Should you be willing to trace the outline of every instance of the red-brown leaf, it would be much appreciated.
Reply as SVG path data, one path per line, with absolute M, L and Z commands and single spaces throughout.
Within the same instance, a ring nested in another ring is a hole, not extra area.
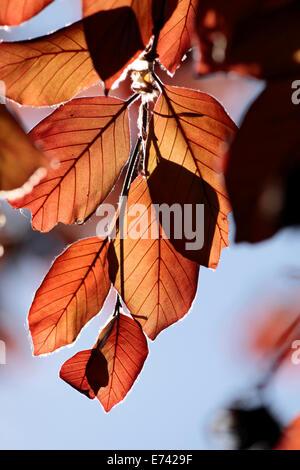
M 4 25 L 13 26 L 18 25 L 28 20 L 39 13 L 42 10 L 51 3 L 54 1 L 52 0 L 1 0 L 0 9 L 0 26 Z
M 93 66 L 84 35 L 82 23 L 80 22 L 55 33 L 38 39 L 14 43 L 0 43 L 0 80 L 4 80 L 6 87 L 6 97 L 24 105 L 38 106 L 51 105 L 67 101 L 84 89 L 97 83 L 100 79 Z
M 107 412 L 118 403 L 123 400 L 131 388 L 140 372 L 147 357 L 148 353 L 147 341 L 138 323 L 129 317 L 122 314 L 120 314 L 112 320 L 100 335 L 94 349 L 80 352 L 64 363 L 60 372 L 60 377 L 76 389 L 87 396 L 92 399 L 96 396 Z
M 150 135 L 150 145 L 148 170 L 150 174 L 154 171 L 160 172 L 160 161 L 166 168 L 169 164 L 170 172 L 177 168 L 176 182 L 173 177 L 167 176 L 169 170 L 165 170 L 166 176 L 161 178 L 160 193 L 154 194 L 154 189 L 149 181 L 151 193 L 156 203 L 162 202 L 199 203 L 204 204 L 205 220 L 205 237 L 203 250 L 194 253 L 193 259 L 200 264 L 213 268 L 217 268 L 222 248 L 228 246 L 228 238 L 229 226 L 227 218 L 230 207 L 223 179 L 223 158 L 228 144 L 233 138 L 236 127 L 221 105 L 209 95 L 192 90 L 167 86 L 155 107 L 153 130 L 154 135 Z
M 228 49 L 226 60 L 228 66 L 228 70 L 232 70 L 242 74 L 247 74 L 258 78 L 269 79 L 275 78 L 279 76 L 287 76 L 300 73 L 300 4 L 297 2 L 284 8 L 269 12 L 263 13 L 255 18 L 251 18 L 239 24 L 234 33 L 231 46 Z M 278 34 L 278 31 L 285 31 L 284 35 Z M 268 40 L 264 40 L 267 36 Z
M 138 56 L 145 48 L 149 42 L 152 35 L 154 26 L 161 17 L 164 3 L 160 0 L 83 0 L 83 17 L 89 17 L 84 20 L 85 33 L 87 41 L 95 67 L 100 76 L 105 83 L 106 90 L 109 90 L 114 82 L 119 78 L 122 73 Z M 167 0 L 165 20 L 168 19 L 176 6 L 178 0 Z
M 33 185 L 38 183 L 40 177 L 45 175 L 49 162 L 48 158 L 36 148 L 31 140 L 26 134 L 14 117 L 10 114 L 5 105 L 0 104 L 0 197 L 14 197 L 19 196 L 31 189 Z
M 153 340 L 161 331 L 180 319 L 189 311 L 196 293 L 198 279 L 199 267 L 196 263 L 189 260 L 176 251 L 171 242 L 164 235 L 162 228 L 158 225 L 158 221 L 154 212 L 151 220 L 151 199 L 147 181 L 139 176 L 132 184 L 129 192 L 126 211 L 128 215 L 128 228 L 124 230 L 124 239 L 120 241 L 120 232 L 109 250 L 110 277 L 116 288 L 123 298 L 132 315 L 142 325 L 143 331 Z M 144 207 L 138 219 L 127 212 L 135 204 L 142 204 Z M 135 239 L 133 233 L 138 225 L 140 236 Z M 154 227 L 154 235 L 151 239 L 151 227 Z M 147 234 L 148 238 L 142 238 L 141 234 Z
M 82 222 L 90 216 L 111 190 L 128 158 L 130 146 L 128 110 L 128 104 L 119 99 L 100 96 L 99 97 L 75 99 L 62 106 L 39 124 L 30 134 L 32 139 L 42 145 L 46 154 L 58 159 L 60 163 L 59 167 L 51 169 L 44 180 L 27 196 L 12 202 L 13 208 L 26 208 L 31 210 L 33 228 L 45 232 L 49 231 L 59 222 L 70 224 L 77 222 Z
M 179 0 L 176 9 L 164 26 L 160 34 L 157 50 L 160 62 L 172 73 L 174 73 L 180 64 L 185 54 L 192 46 L 192 41 L 194 34 L 196 12 L 198 0 Z
M 34 355 L 38 355 L 51 352 L 74 341 L 86 323 L 100 311 L 110 288 L 107 259 L 108 241 L 96 237 L 82 240 L 73 244 L 61 255 L 57 258 L 37 291 L 29 313 L 28 321 L 34 347 Z
M 261 78 L 268 78 L 298 72 L 300 68 L 299 50 L 300 46 L 299 30 L 300 24 L 300 10 L 298 2 L 291 0 L 254 0 L 224 2 L 220 0 L 204 0 L 199 3 L 197 23 L 198 29 L 200 54 L 197 65 L 198 73 L 208 73 L 218 70 L 233 70 L 239 73 L 252 75 Z M 284 30 L 286 34 L 282 35 L 277 33 Z
M 300 155 L 299 151 L 300 139 L 299 131 L 300 123 L 300 107 L 292 103 L 292 79 L 283 81 L 275 81 L 267 87 L 251 107 L 247 114 L 235 141 L 231 147 L 225 176 L 236 225 L 236 241 L 258 242 L 272 236 L 280 228 L 287 225 L 300 224 L 298 205 L 298 186 L 300 166 Z

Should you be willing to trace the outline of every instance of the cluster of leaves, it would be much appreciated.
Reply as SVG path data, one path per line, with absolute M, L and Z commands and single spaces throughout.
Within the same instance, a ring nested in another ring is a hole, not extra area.
M 107 411 L 124 398 L 139 373 L 148 354 L 145 333 L 152 341 L 164 329 L 184 316 L 190 308 L 196 294 L 199 266 L 217 268 L 222 248 L 228 246 L 228 214 L 232 205 L 236 226 L 236 241 L 259 241 L 272 235 L 282 226 L 297 223 L 291 207 L 294 203 L 295 172 L 299 172 L 299 109 L 291 102 L 291 84 L 300 70 L 300 2 L 289 0 L 254 0 L 225 2 L 216 0 L 82 0 L 83 20 L 42 38 L 15 43 L 0 43 L 0 80 L 5 81 L 7 97 L 23 105 L 39 106 L 63 104 L 33 129 L 24 144 L 28 151 L 20 153 L 17 146 L 22 142 L 8 140 L 7 132 L 1 130 L 1 190 L 18 189 L 43 162 L 42 149 L 49 163 L 48 174 L 31 189 L 8 197 L 14 208 L 26 208 L 31 211 L 33 228 L 47 233 L 59 222 L 66 224 L 84 223 L 111 192 L 124 168 L 125 180 L 120 200 L 128 195 L 126 210 L 130 220 L 130 205 L 142 202 L 146 210 L 138 218 L 145 231 L 150 231 L 148 214 L 153 203 L 205 204 L 205 243 L 200 251 L 187 251 L 184 240 L 165 237 L 163 225 L 158 215 L 155 221 L 158 232 L 157 239 L 122 237 L 122 217 L 117 222 L 117 238 L 89 238 L 71 245 L 54 263 L 37 292 L 29 314 L 29 324 L 36 355 L 48 353 L 73 342 L 87 322 L 100 311 L 111 287 L 118 292 L 111 319 L 100 335 L 93 349 L 77 354 L 63 365 L 60 377 L 91 398 L 98 398 Z M 212 97 L 198 91 L 164 85 L 153 71 L 157 62 L 173 75 L 191 46 L 195 47 L 195 68 L 200 75 L 217 71 L 233 71 L 267 80 L 266 89 L 249 110 L 239 131 L 220 104 Z M 48 5 L 52 1 L 18 0 L 0 4 L 0 23 L 10 25 L 20 24 Z M 139 73 L 140 88 L 126 101 L 108 96 L 112 87 L 135 63 L 138 56 L 149 64 L 145 74 Z M 142 122 L 137 142 L 132 144 L 129 129 L 130 105 L 140 99 Z M 73 99 L 76 94 L 101 80 L 105 86 L 105 96 Z M 13 182 L 8 163 L 14 152 L 23 170 Z M 18 126 L 3 109 L 4 126 Z M 20 8 L 10 9 L 15 2 Z M 141 161 L 146 171 L 141 174 Z M 130 313 L 124 313 L 123 303 Z M 53 159 L 60 165 L 50 164 Z

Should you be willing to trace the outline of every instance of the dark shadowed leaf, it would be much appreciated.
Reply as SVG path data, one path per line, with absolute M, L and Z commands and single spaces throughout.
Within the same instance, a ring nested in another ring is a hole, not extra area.
M 108 241 L 96 237 L 82 240 L 73 244 L 61 255 L 57 258 L 37 291 L 29 313 L 29 326 L 34 348 L 34 355 L 49 353 L 61 347 L 73 343 L 85 324 L 99 312 L 109 291 L 111 284 L 109 280 L 107 259 Z
M 0 5 L 0 25 L 6 25 L 11 26 L 18 25 L 28 20 L 39 13 L 42 10 L 51 3 L 54 1 L 52 0 L 1 0 Z
M 94 348 L 95 349 L 80 352 L 67 361 L 62 367 L 60 373 L 60 377 L 72 386 L 92 399 L 96 396 L 107 412 L 118 403 L 123 400 L 134 383 L 142 368 L 148 354 L 147 341 L 138 323 L 129 317 L 119 313 L 117 317 L 113 318 L 106 328 L 102 331 Z
M 92 56 L 95 68 L 105 83 L 106 90 L 109 90 L 114 82 L 118 79 L 127 66 L 135 60 L 148 44 L 153 33 L 153 29 L 162 16 L 163 6 L 163 0 L 100 0 L 96 1 L 88 0 L 83 0 L 83 17 L 89 17 L 84 20 L 84 27 L 88 46 Z M 166 14 L 164 19 L 167 20 L 173 11 L 177 4 L 177 0 L 167 0 Z
M 84 89 L 97 83 L 100 79 L 93 66 L 84 35 L 82 23 L 79 22 L 56 33 L 37 39 L 13 43 L 0 43 L 0 80 L 4 80 L 6 87 L 6 94 L 8 98 L 24 105 L 39 106 L 51 105 L 67 101 Z
M 231 46 L 228 49 L 226 60 L 228 66 L 228 70 L 232 70 L 242 74 L 247 74 L 259 78 L 268 79 L 300 73 L 300 3 L 297 2 L 284 8 L 269 12 L 269 11 L 263 13 L 254 18 L 248 19 L 237 26 L 234 33 Z M 284 31 L 284 34 L 278 34 L 279 31 Z
M 208 73 L 218 70 L 234 70 L 242 74 L 247 74 L 262 78 L 267 78 L 298 71 L 300 67 L 299 51 L 300 43 L 298 31 L 300 26 L 300 11 L 298 2 L 291 0 L 254 0 L 224 2 L 220 0 L 206 1 L 199 2 L 197 22 L 200 54 L 197 59 L 197 68 L 199 73 Z M 284 35 L 278 34 L 278 31 L 285 31 Z
M 39 124 L 30 134 L 32 140 L 42 146 L 46 154 L 58 159 L 60 163 L 58 167 L 50 170 L 47 175 L 35 189 L 29 194 L 12 202 L 13 208 L 26 208 L 32 211 L 32 224 L 34 229 L 46 232 L 50 230 L 59 222 L 67 224 L 85 221 L 105 198 L 112 188 L 128 158 L 130 147 L 129 124 L 127 107 L 130 101 L 124 102 L 118 98 L 97 97 L 76 99 L 62 106 Z
M 124 227 L 124 240 L 120 239 L 120 231 L 109 251 L 110 276 L 116 288 L 123 298 L 133 317 L 138 321 L 149 338 L 154 339 L 161 331 L 180 319 L 189 311 L 196 293 L 198 278 L 199 266 L 178 253 L 172 244 L 166 237 L 161 226 L 159 225 L 156 213 L 151 210 L 152 203 L 147 182 L 143 177 L 138 177 L 131 186 L 129 193 L 126 212 L 128 220 L 127 228 Z M 140 209 L 134 204 L 142 204 Z
M 226 181 L 236 225 L 236 241 L 258 242 L 271 236 L 280 228 L 287 225 L 299 225 L 300 221 L 298 205 L 298 185 L 300 170 L 300 137 L 299 133 L 300 119 L 300 107 L 292 103 L 292 94 L 297 92 L 292 87 L 293 79 L 271 83 L 251 107 L 231 148 L 228 160 L 226 175 Z

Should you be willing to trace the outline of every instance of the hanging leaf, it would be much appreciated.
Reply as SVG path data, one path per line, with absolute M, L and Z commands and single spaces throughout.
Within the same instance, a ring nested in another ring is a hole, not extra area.
M 299 148 L 300 142 L 299 129 L 300 121 L 299 106 L 292 103 L 292 95 L 294 91 L 292 87 L 293 79 L 276 81 L 268 85 L 248 111 L 237 137 L 230 150 L 226 173 L 226 181 L 236 225 L 236 241 L 257 242 L 268 238 L 276 233 L 282 227 L 292 225 L 300 225 L 300 220 L 298 206 L 298 185 L 300 170 L 300 157 Z
M 4 105 L 0 104 L 0 198 L 11 197 L 16 197 L 30 191 L 35 184 L 44 176 L 49 165 L 49 161 L 47 157 L 36 148 L 31 140 L 25 133 L 17 121 L 10 113 Z
M 87 396 L 92 399 L 97 397 L 107 412 L 118 403 L 123 400 L 131 388 L 140 372 L 147 357 L 148 353 L 147 341 L 138 323 L 129 317 L 121 314 L 113 318 L 100 335 L 94 349 L 80 352 L 64 363 L 60 372 L 60 377 L 76 389 Z
M 50 230 L 59 222 L 70 224 L 77 222 L 83 222 L 91 215 L 110 192 L 128 158 L 130 147 L 129 122 L 127 109 L 133 98 L 125 102 L 119 99 L 100 96 L 96 97 L 75 99 L 61 107 L 39 124 L 30 134 L 32 140 L 39 143 L 43 148 L 46 154 L 59 160 L 60 165 L 50 170 L 45 179 L 29 194 L 22 198 L 12 202 L 13 208 L 26 208 L 32 211 L 32 225 L 34 229 L 46 232 Z
M 189 311 L 196 293 L 199 268 L 197 264 L 185 258 L 177 252 L 165 235 L 162 228 L 158 223 L 157 215 L 151 208 L 151 198 L 146 180 L 139 176 L 131 186 L 128 197 L 126 212 L 126 218 L 129 224 L 124 229 L 124 239 L 120 238 L 120 232 L 111 247 L 109 253 L 110 277 L 116 288 L 124 300 L 133 317 L 142 325 L 143 330 L 153 341 L 161 331 L 180 319 Z M 141 204 L 140 213 L 136 216 L 130 212 L 135 210 L 134 204 Z
M 149 183 L 152 199 L 157 203 L 200 204 L 204 204 L 205 223 L 204 228 L 204 244 L 203 249 L 188 253 L 183 250 L 178 239 L 176 247 L 181 253 L 200 264 L 213 268 L 217 267 L 222 248 L 228 246 L 228 237 L 229 227 L 227 216 L 230 210 L 230 206 L 223 180 L 223 158 L 228 145 L 233 138 L 236 127 L 221 105 L 209 95 L 192 90 L 167 86 L 163 88 L 163 93 L 155 106 L 153 127 L 148 140 L 149 153 L 148 170 L 149 175 L 155 172 L 150 179 Z
M 82 240 L 73 244 L 61 255 L 55 261 L 40 287 L 37 291 L 29 313 L 29 326 L 34 348 L 34 355 L 38 355 L 52 352 L 57 349 L 74 342 L 81 330 L 101 309 L 110 288 L 107 259 L 108 241 L 96 237 Z
M 51 3 L 54 1 L 52 0 L 1 0 L 0 9 L 0 26 L 4 25 L 11 26 L 15 26 L 20 24 L 30 19 L 36 15 Z
M 95 84 L 100 80 L 93 66 L 84 35 L 82 23 L 80 22 L 55 33 L 33 40 L 11 43 L 0 43 L 0 80 L 5 81 L 7 98 L 11 99 L 23 105 L 40 106 L 52 105 L 67 101 L 86 88 Z
M 175 9 L 178 0 L 168 0 L 165 14 L 162 0 L 115 0 L 83 0 L 83 17 L 89 17 L 84 20 L 84 27 L 88 46 L 96 69 L 105 84 L 106 91 L 108 91 L 116 80 L 120 77 L 123 72 L 140 54 L 148 44 L 153 33 L 153 28 L 160 23 L 163 16 L 165 22 Z
M 198 0 L 179 0 L 178 5 L 174 12 L 164 26 L 159 36 L 157 51 L 160 61 L 169 72 L 174 73 L 179 66 L 184 56 L 192 46 L 194 32 L 196 13 L 198 2 Z

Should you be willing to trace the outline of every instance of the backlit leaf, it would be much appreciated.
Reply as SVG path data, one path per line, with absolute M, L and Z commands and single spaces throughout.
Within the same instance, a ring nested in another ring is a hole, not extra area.
M 202 0 L 199 4 L 197 24 L 199 39 L 200 54 L 197 61 L 198 73 L 208 73 L 218 70 L 233 70 L 239 73 L 252 75 L 261 78 L 269 78 L 299 71 L 300 65 L 300 41 L 298 32 L 300 25 L 300 10 L 298 2 L 291 0 L 254 0 L 224 2 L 220 0 Z M 282 35 L 277 33 L 284 30 L 286 34 Z
M 0 104 L 0 197 L 16 197 L 24 194 L 32 189 L 33 185 L 38 183 L 41 177 L 45 175 L 49 162 L 48 158 L 34 146 L 34 144 L 21 127 L 14 117 L 10 114 L 5 105 Z
M 109 251 L 110 276 L 116 288 L 123 298 L 132 315 L 142 326 L 143 331 L 153 340 L 161 331 L 180 319 L 189 311 L 196 293 L 199 268 L 197 264 L 189 260 L 176 251 L 171 242 L 165 237 L 162 227 L 158 225 L 157 214 L 150 209 L 152 203 L 147 182 L 143 177 L 138 177 L 131 186 L 127 203 L 128 229 L 124 228 L 124 239 L 120 239 L 120 231 Z M 134 204 L 142 204 L 141 212 L 136 216 L 128 212 L 135 209 Z
M 82 23 L 80 22 L 55 33 L 38 39 L 13 43 L 0 43 L 0 80 L 4 80 L 6 87 L 6 97 L 24 105 L 39 106 L 51 105 L 67 101 L 84 89 L 97 83 L 100 79 L 93 66 L 84 35 Z
M 204 204 L 205 222 L 205 237 L 203 249 L 190 254 L 194 260 L 203 265 L 216 269 L 222 248 L 228 246 L 228 238 L 229 226 L 227 218 L 230 207 L 223 179 L 223 158 L 228 145 L 233 138 L 236 126 L 219 103 L 209 95 L 192 90 L 167 86 L 164 90 L 155 107 L 153 129 L 149 136 L 149 154 L 148 171 L 151 175 L 156 170 L 156 181 L 154 186 L 149 179 L 150 192 L 156 203 L 170 202 L 185 204 Z M 173 174 L 168 176 L 169 171 Z
M 92 399 L 96 396 L 107 412 L 118 403 L 123 400 L 131 388 L 140 372 L 147 357 L 148 353 L 147 341 L 138 323 L 129 317 L 119 313 L 117 317 L 113 318 L 100 335 L 94 349 L 80 352 L 64 363 L 60 372 L 60 377 L 76 389 L 87 396 Z
M 31 138 L 42 146 L 46 154 L 58 159 L 60 163 L 58 167 L 50 170 L 45 179 L 27 196 L 12 202 L 13 208 L 26 208 L 32 211 L 32 224 L 34 229 L 46 232 L 50 230 L 59 222 L 67 224 L 85 221 L 105 198 L 112 188 L 128 158 L 130 148 L 129 125 L 127 106 L 129 102 L 125 102 L 119 99 L 100 96 L 96 97 L 75 99 L 62 106 L 39 124 L 30 134 Z
M 234 33 L 231 46 L 228 50 L 226 59 L 228 70 L 232 70 L 242 74 L 246 74 L 265 79 L 275 78 L 281 76 L 300 73 L 300 6 L 299 1 L 284 8 L 276 10 L 272 13 L 267 12 L 239 24 Z M 278 34 L 278 31 L 285 31 L 284 35 Z M 268 40 L 264 40 L 267 36 Z
M 54 1 L 52 0 L 1 0 L 0 7 L 0 25 L 6 25 L 11 26 L 18 25 L 28 20 L 39 13 L 42 10 L 51 3 Z
M 34 355 L 49 353 L 63 346 L 73 343 L 86 323 L 100 311 L 110 288 L 107 259 L 108 241 L 96 237 L 82 240 L 73 244 L 61 255 L 57 258 L 37 291 L 29 313 L 28 321 L 34 347 Z
M 166 23 L 160 33 L 157 50 L 160 62 L 172 73 L 177 69 L 186 53 L 192 46 L 192 42 L 194 34 L 195 19 L 198 0 L 179 0 L 177 7 L 172 15 Z
M 117 80 L 128 65 L 134 61 L 145 48 L 148 44 L 153 33 L 153 29 L 162 15 L 163 7 L 163 1 L 161 0 L 83 0 L 83 17 L 89 17 L 84 20 L 84 25 L 87 42 L 92 56 L 95 68 L 105 83 L 106 90 L 110 89 L 113 83 Z M 166 12 L 164 16 L 165 21 L 169 18 L 177 4 L 177 0 L 167 0 Z

